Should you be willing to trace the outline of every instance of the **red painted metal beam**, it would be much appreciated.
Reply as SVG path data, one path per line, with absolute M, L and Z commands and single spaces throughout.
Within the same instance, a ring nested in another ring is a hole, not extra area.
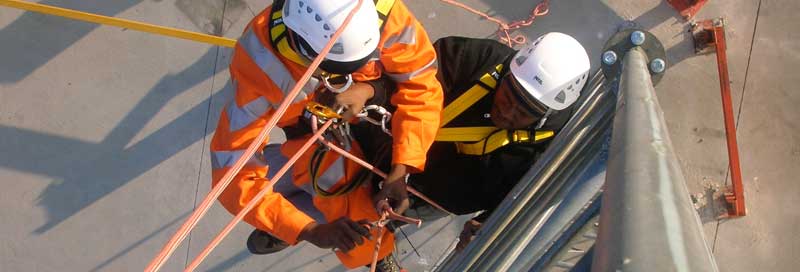
M 683 17 L 687 20 L 691 18 L 705 5 L 708 0 L 666 0 L 674 9 L 678 10 Z
M 724 24 L 724 20 L 720 19 L 713 20 L 705 20 L 693 25 L 694 30 L 700 30 L 694 34 L 696 51 L 699 53 L 707 49 L 712 49 L 716 51 L 720 85 L 726 136 L 731 177 L 731 190 L 725 193 L 725 200 L 729 205 L 728 216 L 733 217 L 746 216 L 746 211 L 743 187 L 739 157 L 735 123 L 734 118 L 727 58 Z

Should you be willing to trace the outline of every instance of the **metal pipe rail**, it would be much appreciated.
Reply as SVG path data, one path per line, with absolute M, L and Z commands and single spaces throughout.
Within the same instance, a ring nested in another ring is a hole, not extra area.
M 600 149 L 595 140 L 610 128 L 614 105 L 614 95 L 605 88 L 603 75 L 598 71 L 592 78 L 586 88 L 588 92 L 584 99 L 578 103 L 578 109 L 573 117 L 558 134 L 547 150 L 515 187 L 485 223 L 475 240 L 461 254 L 449 256 L 443 267 L 438 271 L 503 271 L 512 266 L 519 255 L 531 241 L 538 230 L 535 226 L 547 220 L 565 192 L 569 189 L 582 168 L 588 164 L 589 152 Z
M 619 84 L 619 94 L 607 169 L 606 183 L 600 213 L 600 224 L 592 271 L 719 271 L 711 253 L 705 241 L 700 220 L 691 203 L 683 174 L 676 158 L 660 106 L 657 99 L 648 67 L 648 58 L 642 47 L 633 47 L 624 54 Z

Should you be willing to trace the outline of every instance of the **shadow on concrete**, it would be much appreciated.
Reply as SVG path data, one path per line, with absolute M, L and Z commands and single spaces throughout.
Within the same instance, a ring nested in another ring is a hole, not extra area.
M 207 270 L 208 271 L 231 271 L 235 265 L 243 261 L 251 256 L 253 256 L 247 249 L 243 249 L 236 254 Z M 193 258 L 196 256 L 191 256 L 188 258 Z
M 0 67 L 0 83 L 7 83 L 18 82 L 97 28 L 98 24 L 85 22 L 32 12 L 26 12 L 4 28 L 0 30 L 0 41 L 3 41 L 3 49 L 0 53 L 0 58 L 4 63 Z M 241 14 L 246 10 L 247 4 L 241 0 L 200 0 L 185 4 L 180 4 L 188 1 L 178 1 L 175 6 L 187 16 L 197 28 L 206 33 L 221 36 L 241 18 Z M 142 0 L 117 0 L 113 1 L 101 0 L 45 0 L 37 3 L 108 16 L 114 16 L 142 2 Z M 227 10 L 224 23 L 220 16 L 222 10 Z
M 3 60 L 3 65 L 0 65 L 0 84 L 17 82 L 21 80 L 98 27 L 98 25 L 59 17 L 30 12 L 26 12 L 4 28 L 0 30 L 0 40 L 3 44 L 3 48 L 0 52 L 0 60 Z M 79 1 L 61 0 L 46 0 L 38 2 L 41 4 L 50 5 L 109 16 L 113 16 L 143 1 L 140 0 L 118 0 L 114 1 L 100 0 L 83 0 Z
M 235 266 L 240 263 L 249 258 L 258 258 L 262 256 L 252 255 L 245 248 L 234 255 L 208 269 L 208 271 L 227 271 L 236 270 Z M 284 261 L 304 257 L 302 252 L 305 247 L 309 245 L 308 243 L 302 243 L 302 244 L 290 247 L 288 252 L 275 254 L 284 254 L 275 259 L 270 263 L 261 265 L 259 266 L 266 267 L 261 271 L 273 271 L 274 267 Z M 328 253 L 326 254 L 309 259 L 306 256 L 307 261 L 298 264 L 288 268 L 282 269 L 279 271 L 306 271 L 302 268 L 320 262 L 324 259 L 333 255 L 333 253 Z M 337 263 L 337 265 L 329 271 L 346 271 L 346 269 Z M 194 256 L 190 256 L 192 259 Z
M 136 105 L 100 143 L 94 143 L 18 128 L 0 125 L 0 149 L 17 156 L 0 156 L 0 166 L 27 172 L 55 177 L 57 181 L 50 184 L 39 196 L 37 205 L 44 207 L 47 213 L 47 222 L 35 230 L 36 234 L 44 233 L 109 193 L 117 189 L 203 138 L 211 132 L 202 131 L 209 109 L 209 104 L 216 99 L 223 99 L 224 92 L 217 92 L 199 104 L 188 110 L 179 117 L 135 144 L 126 147 L 136 135 L 170 100 L 215 75 L 213 71 L 218 49 L 212 48 L 191 66 L 179 73 L 164 76 Z
M 311 265 L 315 263 L 322 262 L 326 258 L 333 255 L 333 253 L 327 253 L 327 254 L 319 256 L 297 265 L 289 268 L 284 271 L 305 271 L 304 267 Z M 348 271 L 337 261 L 334 267 L 327 271 Z M 288 255 L 282 259 L 290 259 L 292 255 Z M 269 271 L 269 267 L 262 271 L 266 272 Z
M 92 272 L 98 271 L 102 271 L 106 266 L 112 263 L 119 258 L 125 255 L 148 240 L 149 240 L 165 230 L 171 227 L 189 215 L 189 210 L 161 227 L 155 230 L 151 233 L 141 239 L 137 242 L 120 251 L 116 254 L 107 260 L 90 270 Z
M 290 247 L 292 251 L 290 251 L 283 256 L 277 259 L 276 259 L 270 263 L 265 265 L 266 269 L 262 271 L 269 271 L 269 269 L 284 260 L 288 259 L 293 255 L 299 252 L 309 244 L 309 243 L 305 242 L 307 243 L 301 243 Z M 288 270 L 291 271 L 293 270 Z

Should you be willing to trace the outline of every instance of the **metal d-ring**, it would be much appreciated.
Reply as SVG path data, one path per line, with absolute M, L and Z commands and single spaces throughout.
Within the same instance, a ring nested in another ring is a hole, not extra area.
M 331 79 L 331 74 L 325 73 L 321 76 L 321 77 L 325 87 L 329 90 L 333 92 L 338 94 L 343 92 L 350 88 L 350 87 L 353 83 L 352 77 L 351 74 L 344 75 L 344 76 L 347 80 L 344 86 L 340 88 L 336 88 L 331 85 L 329 81 L 330 77 Z

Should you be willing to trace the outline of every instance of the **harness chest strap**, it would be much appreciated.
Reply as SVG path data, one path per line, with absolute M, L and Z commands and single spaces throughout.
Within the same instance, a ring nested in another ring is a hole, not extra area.
M 500 76 L 500 70 L 501 72 L 504 64 L 500 64 L 495 67 L 495 71 L 483 75 L 476 84 L 445 107 L 442 112 L 441 123 L 440 127 L 444 127 L 446 125 L 478 101 L 488 94 L 490 89 L 495 89 Z
M 485 132 L 489 128 L 493 129 L 494 132 L 483 135 L 481 139 L 477 141 L 454 141 L 457 151 L 462 154 L 473 155 L 481 155 L 492 152 L 499 148 L 512 143 L 530 143 L 532 144 L 539 143 L 552 137 L 556 134 L 552 131 L 536 131 L 532 136 L 529 131 L 523 130 L 501 130 L 494 127 L 466 127 L 467 128 L 454 128 L 457 129 L 470 129 Z M 474 138 L 468 139 L 459 135 L 460 139 L 469 140 L 474 140 Z M 467 132 L 466 135 L 475 135 Z M 448 130 L 451 128 L 444 128 L 443 130 Z M 447 131 L 444 133 L 453 133 Z
M 510 143 L 539 143 L 554 136 L 554 131 L 535 131 L 532 138 L 528 130 L 516 130 L 514 131 L 504 130 L 494 127 L 458 127 L 456 128 L 440 128 L 434 141 L 445 142 L 454 142 L 459 153 L 471 155 L 481 155 L 495 150 Z M 476 84 L 452 102 L 442 111 L 441 127 L 446 125 L 481 99 L 488 94 L 490 89 L 495 89 L 504 64 L 500 64 L 495 67 L 495 71 L 490 72 L 483 75 Z

